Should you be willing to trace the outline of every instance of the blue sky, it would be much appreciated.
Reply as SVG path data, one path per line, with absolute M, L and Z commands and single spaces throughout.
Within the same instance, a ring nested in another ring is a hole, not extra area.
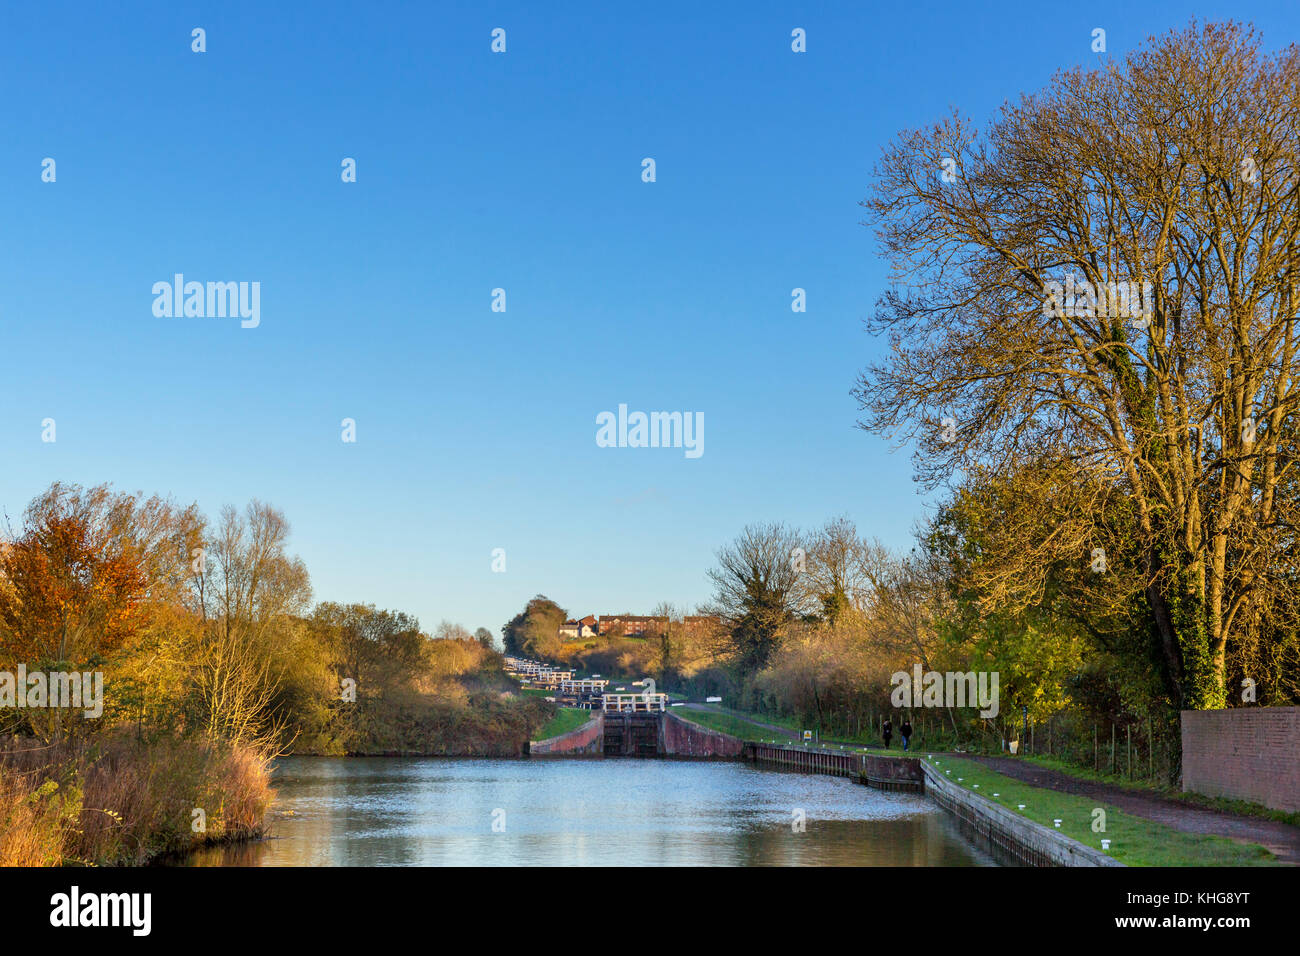
M 54 479 L 170 494 L 209 513 L 258 497 L 285 510 L 319 599 L 363 601 L 495 631 L 535 593 L 545 593 L 576 614 L 647 610 L 661 599 L 692 606 L 706 599 L 713 552 L 749 522 L 772 519 L 809 527 L 842 513 L 888 544 L 906 548 L 927 504 L 911 480 L 910 453 L 855 428 L 854 376 L 882 347 L 862 330 L 886 274 L 859 208 L 878 150 L 901 128 L 931 122 L 955 105 L 981 123 L 1006 99 L 1043 86 L 1056 69 L 1093 61 L 1091 30 L 1104 27 L 1111 56 L 1191 20 L 1250 16 L 1272 49 L 1296 41 L 1300 17 L 1294 3 L 1027 4 L 659 3 L 303 4 L 293 11 L 256 3 L 58 4 L 10 6 L 0 25 L 0 357 L 0 504 L 16 523 L 25 504 Z M 190 280 L 261 282 L 261 326 L 243 330 L 237 318 L 155 318 L 151 286 L 180 272 Z M 618 408 L 703 412 L 704 455 L 688 460 L 680 449 L 597 448 L 596 415 Z M 340 182 L 342 158 L 356 158 L 357 183 Z M 792 288 L 807 289 L 807 313 L 791 313 Z M 506 29 L 507 53 L 489 51 L 494 27 Z M 807 30 L 807 53 L 790 51 L 793 28 Z M 357 443 L 340 440 L 342 419 L 356 419 Z M 507 312 L 491 312 L 491 290 L 506 289 Z M 192 28 L 205 28 L 207 52 L 191 52 Z M 657 182 L 641 182 L 642 158 L 655 158 Z M 42 419 L 56 419 L 57 442 L 41 442 Z M 493 548 L 506 549 L 506 573 L 491 571 Z M 56 159 L 56 182 L 41 182 L 43 158 Z

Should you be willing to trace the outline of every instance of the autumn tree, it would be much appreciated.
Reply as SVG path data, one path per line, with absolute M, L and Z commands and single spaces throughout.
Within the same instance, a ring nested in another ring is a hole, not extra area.
M 94 658 L 107 658 L 131 643 L 150 622 L 161 604 L 176 597 L 183 586 L 189 548 L 201 535 L 202 521 L 195 508 L 181 509 L 163 499 L 113 492 L 107 484 L 91 488 L 55 483 L 25 509 L 22 531 L 0 552 L 0 573 L 7 585 L 0 589 L 0 646 L 7 661 L 78 665 Z
M 555 654 L 560 650 L 561 642 L 558 635 L 559 627 L 567 617 L 566 611 L 548 598 L 539 594 L 529 601 L 525 608 L 502 628 L 503 643 L 506 653 L 512 654 L 541 657 Z
M 324 602 L 315 607 L 312 620 L 315 626 L 330 637 L 340 678 L 351 678 L 357 681 L 359 694 L 379 695 L 400 685 L 409 683 L 418 676 L 423 667 L 425 638 L 420 632 L 418 620 L 405 612 L 380 610 L 373 605 Z M 444 622 L 443 636 L 450 640 L 469 639 L 468 634 L 456 633 L 457 626 Z
M 959 115 L 902 135 L 884 151 L 866 208 L 899 284 L 880 299 L 870 327 L 889 336 L 889 355 L 864 371 L 857 389 L 865 428 L 916 441 L 919 477 L 931 488 L 981 469 L 1011 475 L 1031 461 L 1053 460 L 1076 472 L 1083 487 L 1104 486 L 1132 507 L 1136 599 L 1143 600 L 1178 707 L 1207 708 L 1225 705 L 1228 649 L 1246 623 L 1293 586 L 1297 497 L 1288 493 L 1297 408 L 1295 297 L 1300 256 L 1299 119 L 1300 49 L 1262 52 L 1257 34 L 1236 24 L 1193 24 L 1095 69 L 1065 70 L 1045 89 L 1008 104 L 982 132 Z M 1024 605 L 1041 589 L 1040 542 L 1000 555 L 1007 598 Z M 1055 554 L 1086 566 L 1092 557 L 1068 534 Z

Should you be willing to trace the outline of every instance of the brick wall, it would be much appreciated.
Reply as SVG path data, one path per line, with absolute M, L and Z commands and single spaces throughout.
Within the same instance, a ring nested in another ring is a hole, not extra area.
M 565 734 L 542 741 L 531 741 L 529 745 L 529 753 L 534 755 L 561 754 L 571 755 L 580 754 L 603 754 L 603 712 L 595 711 L 591 720 L 579 727 Z
M 912 790 L 923 792 L 923 777 L 919 758 L 889 757 L 865 754 L 861 755 L 862 771 L 869 785 L 881 789 L 893 789 Z
M 1283 811 L 1300 812 L 1300 707 L 1245 707 L 1223 710 L 1182 712 L 1183 789 L 1211 796 L 1245 800 Z
M 704 728 L 681 719 L 667 711 L 664 715 L 664 752 L 669 755 L 705 757 L 735 758 L 742 754 L 745 742 L 739 738 Z

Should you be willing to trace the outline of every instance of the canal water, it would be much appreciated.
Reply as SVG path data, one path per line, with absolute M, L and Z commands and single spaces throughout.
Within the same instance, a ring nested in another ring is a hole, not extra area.
M 968 845 L 941 811 L 922 796 L 875 791 L 842 778 L 760 769 L 746 763 L 655 760 L 323 758 L 297 757 L 281 760 L 273 777 L 277 795 L 269 840 L 197 852 L 189 865 L 292 866 L 570 865 L 574 866 L 763 865 L 982 866 L 993 862 Z

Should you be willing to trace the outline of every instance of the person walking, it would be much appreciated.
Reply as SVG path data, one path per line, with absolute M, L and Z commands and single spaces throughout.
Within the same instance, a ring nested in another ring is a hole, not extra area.
M 885 749 L 889 749 L 891 737 L 892 737 L 892 723 L 890 719 L 886 718 L 883 724 L 882 732 Z
M 913 729 L 909 719 L 905 718 L 903 722 L 900 726 L 900 735 L 904 751 L 907 752 L 909 748 L 909 740 L 913 733 Z

